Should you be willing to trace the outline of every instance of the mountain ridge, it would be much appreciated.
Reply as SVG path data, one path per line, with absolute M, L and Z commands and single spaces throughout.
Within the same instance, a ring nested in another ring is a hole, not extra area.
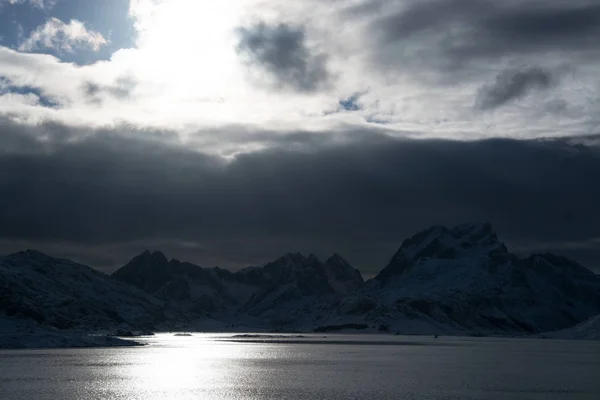
M 17 253 L 0 258 L 0 314 L 36 319 L 39 323 L 61 328 L 106 329 L 112 326 L 158 329 L 162 326 L 183 326 L 203 328 L 204 321 L 214 321 L 213 326 L 245 326 L 247 330 L 326 331 L 332 327 L 365 327 L 369 330 L 409 333 L 439 333 L 468 334 L 475 332 L 526 334 L 564 330 L 600 314 L 600 277 L 574 261 L 550 253 L 519 257 L 510 253 L 488 222 L 451 227 L 433 226 L 404 240 L 387 265 L 373 278 L 365 282 L 360 272 L 336 252 L 322 262 L 317 256 L 291 252 L 261 266 L 253 266 L 234 271 L 218 268 L 208 268 L 166 257 L 162 252 L 145 250 L 109 276 L 68 260 L 54 258 L 33 250 Z M 56 309 L 45 312 L 44 303 L 53 298 L 53 292 L 64 301 L 73 298 L 93 311 L 87 322 L 78 323 L 82 313 L 65 303 L 54 301 Z M 139 314 L 134 317 L 108 311 L 111 307 L 118 311 L 120 302 L 126 303 Z M 103 288 L 106 298 L 100 299 L 94 293 L 96 286 Z M 48 284 L 43 286 L 31 283 L 37 280 Z M 71 286 L 86 287 L 87 292 Z

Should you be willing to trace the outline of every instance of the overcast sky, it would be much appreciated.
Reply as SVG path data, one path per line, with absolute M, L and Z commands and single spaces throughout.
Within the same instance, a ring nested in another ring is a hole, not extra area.
M 198 1 L 194 0 L 0 0 L 0 254 L 31 247 L 109 271 L 148 247 L 201 265 L 234 268 L 263 263 L 291 250 L 326 256 L 338 251 L 367 276 L 381 269 L 406 237 L 433 224 L 490 221 L 511 250 L 521 253 L 551 251 L 571 257 L 589 267 L 600 270 L 600 6 L 597 1 L 477 0 L 306 0 L 295 2 L 272 0 Z

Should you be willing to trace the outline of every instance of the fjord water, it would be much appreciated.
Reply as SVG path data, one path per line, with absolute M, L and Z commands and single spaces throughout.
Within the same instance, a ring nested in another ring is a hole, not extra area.
M 188 337 L 163 334 L 144 340 L 145 347 L 94 349 L 0 350 L 0 400 L 89 399 L 149 400 L 160 399 L 387 399 L 428 400 L 475 399 L 480 400 L 505 399 L 576 399 L 597 400 L 600 396 L 600 342 L 520 339 L 404 337 L 383 335 L 363 335 L 243 336 L 207 334 Z

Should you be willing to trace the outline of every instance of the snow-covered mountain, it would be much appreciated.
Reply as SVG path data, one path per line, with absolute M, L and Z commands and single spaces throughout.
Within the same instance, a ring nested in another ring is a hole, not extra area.
M 304 301 L 309 298 L 316 302 L 321 297 L 341 296 L 346 295 L 362 287 L 364 283 L 362 276 L 359 271 L 353 268 L 340 256 L 336 254 L 328 259 L 323 263 L 314 255 L 305 257 L 299 253 L 290 253 L 262 267 L 239 271 L 238 275 L 249 277 L 261 283 L 261 289 L 254 294 L 244 308 L 252 315 L 259 315 L 278 308 L 282 305 L 300 300 Z
M 572 339 L 595 340 L 600 340 L 600 314 L 583 321 L 573 327 L 553 332 L 543 334 L 542 337 L 546 337 L 560 339 Z
M 548 254 L 536 255 L 523 259 L 509 253 L 505 245 L 499 241 L 490 223 L 480 224 L 466 224 L 451 228 L 436 226 L 419 233 L 405 241 L 386 267 L 370 282 L 366 285 L 361 296 L 362 302 L 370 302 L 372 310 L 365 311 L 365 315 L 396 329 L 403 330 L 397 321 L 408 316 L 410 320 L 421 319 L 431 320 L 462 330 L 508 331 L 513 332 L 537 332 L 561 329 L 572 326 L 600 312 L 600 277 L 571 260 Z M 369 314 L 376 309 L 377 317 Z
M 41 326 L 63 329 L 106 330 L 119 328 L 128 329 L 153 329 L 162 324 L 182 319 L 182 315 L 175 310 L 168 308 L 159 300 L 133 287 L 114 280 L 104 274 L 86 266 L 67 260 L 51 257 L 39 252 L 28 250 L 0 258 L 0 315 L 34 322 Z
M 181 304 L 200 313 L 227 313 L 248 314 L 256 317 L 281 312 L 287 314 L 294 303 L 316 302 L 322 297 L 330 298 L 341 295 L 345 295 L 362 287 L 364 281 L 359 271 L 352 267 L 337 253 L 324 262 L 319 261 L 315 255 L 306 257 L 298 253 L 290 253 L 261 267 L 249 267 L 233 273 L 217 268 L 203 268 L 193 264 L 167 259 L 162 253 L 146 251 L 134 258 L 126 265 L 111 275 L 115 279 L 133 285 L 157 297 L 173 303 Z
M 193 312 L 197 315 L 222 311 L 233 305 L 245 303 L 258 287 L 252 284 L 248 285 L 243 280 L 237 279 L 235 275 L 229 271 L 216 268 L 206 268 L 173 259 L 169 261 L 164 254 L 158 251 L 152 252 L 147 251 L 135 257 L 127 264 L 113 273 L 111 277 L 116 280 L 135 286 L 165 301 L 182 305 L 188 310 Z
M 408 333 L 481 334 L 494 333 L 525 334 L 564 330 L 576 326 L 572 332 L 587 332 L 597 328 L 597 318 L 581 322 L 600 314 L 600 277 L 573 261 L 549 254 L 540 254 L 522 258 L 510 253 L 489 224 L 462 224 L 453 228 L 435 226 L 406 239 L 384 269 L 373 279 L 365 283 L 360 273 L 337 254 L 323 262 L 313 255 L 306 257 L 298 253 L 289 253 L 263 266 L 249 267 L 236 272 L 213 268 L 203 268 L 193 264 L 168 259 L 160 252 L 145 252 L 135 257 L 110 277 L 85 266 L 32 251 L 18 253 L 0 258 L 0 316 L 29 321 L 48 327 L 85 330 L 175 328 L 307 331 L 325 331 L 351 329 Z

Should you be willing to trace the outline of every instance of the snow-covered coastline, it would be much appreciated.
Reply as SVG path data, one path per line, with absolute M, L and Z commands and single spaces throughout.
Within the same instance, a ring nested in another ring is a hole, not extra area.
M 96 335 L 79 332 L 61 330 L 38 326 L 30 321 L 4 317 L 0 317 L 0 349 L 23 349 L 68 348 L 112 347 L 123 347 L 140 346 L 141 344 L 133 340 L 128 340 L 106 335 Z
M 0 348 L 133 346 L 136 332 L 308 333 L 319 332 L 414 335 L 469 336 L 577 339 L 598 339 L 600 335 L 600 277 L 572 260 L 550 254 L 539 254 L 524 258 L 512 254 L 498 238 L 489 223 L 460 225 L 453 228 L 434 226 L 405 240 L 385 268 L 374 278 L 366 282 L 358 271 L 336 253 L 324 261 L 313 255 L 289 253 L 263 266 L 254 266 L 233 272 L 216 268 L 205 268 L 165 257 L 161 252 L 143 252 L 110 276 L 86 266 L 31 250 L 0 257 Z
M 136 335 L 125 335 L 125 338 L 105 333 L 95 334 L 73 331 L 66 331 L 50 328 L 37 326 L 28 321 L 4 317 L 0 317 L 0 350 L 35 349 L 129 347 L 145 346 L 136 340 Z M 368 335 L 379 334 L 383 336 L 420 336 L 463 337 L 517 338 L 524 339 L 595 340 L 600 340 L 600 316 L 596 316 L 571 328 L 558 331 L 532 335 L 496 332 L 450 332 L 414 330 L 393 333 L 379 332 L 371 327 L 364 329 L 342 329 L 324 334 L 347 334 L 354 335 L 362 333 Z M 185 334 L 169 332 L 175 336 L 192 336 L 198 333 L 212 333 L 233 334 L 232 338 L 240 339 L 247 338 L 302 338 L 315 333 L 313 329 L 308 328 L 300 331 L 271 333 L 264 331 L 242 330 L 242 335 L 238 329 L 221 326 L 221 329 L 193 330 Z

